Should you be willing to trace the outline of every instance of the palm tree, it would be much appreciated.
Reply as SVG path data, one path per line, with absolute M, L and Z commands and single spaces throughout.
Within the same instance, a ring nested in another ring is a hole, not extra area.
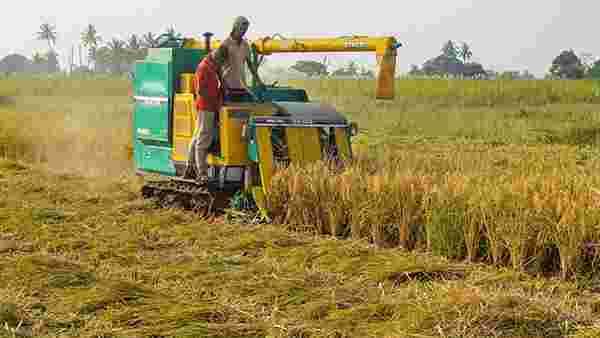
M 110 58 L 111 64 L 113 68 L 113 71 L 117 73 L 121 73 L 122 68 L 122 64 L 125 60 L 126 52 L 126 44 L 124 41 L 114 38 L 109 42 L 107 44 L 108 49 L 109 47 L 110 53 Z
M 144 33 L 143 38 L 142 45 L 146 48 L 154 48 L 157 43 L 155 34 L 151 32 L 149 32 L 145 34 Z
M 146 56 L 146 51 L 142 47 L 142 41 L 136 34 L 132 34 L 129 38 L 127 44 L 127 55 L 126 59 L 128 64 L 133 64 L 137 60 L 142 59 Z
M 176 37 L 178 35 L 175 30 L 173 26 L 172 26 L 167 29 L 166 34 L 170 37 Z
M 95 58 L 95 71 L 97 71 L 106 72 L 108 67 L 111 65 L 111 50 L 106 46 L 101 46 L 103 47 L 99 47 L 96 51 Z
M 136 34 L 132 34 L 129 39 L 127 44 L 128 48 L 132 49 L 133 50 L 137 50 L 141 48 L 141 42 L 139 38 L 138 38 Z
M 31 60 L 32 62 L 32 69 L 36 72 L 42 72 L 48 69 L 48 60 L 47 55 L 44 54 L 39 52 L 35 52 L 32 56 Z
M 40 27 L 40 31 L 36 32 L 38 41 L 39 40 L 43 40 L 47 41 L 49 49 L 49 50 L 53 50 L 56 43 L 57 35 L 55 30 L 56 28 L 55 26 L 48 23 L 43 23 Z
M 39 52 L 35 52 L 32 57 L 32 61 L 33 63 L 38 65 L 47 62 L 47 61 L 44 55 L 40 54 Z
M 442 50 L 443 55 L 449 59 L 456 59 L 458 55 L 457 49 L 453 41 L 449 40 L 443 45 Z
M 103 40 L 98 34 L 96 29 L 94 25 L 89 24 L 83 32 L 82 31 L 81 38 L 82 44 L 89 50 L 88 57 L 88 68 L 90 63 L 90 59 L 96 63 L 96 53 L 98 44 Z
M 461 46 L 458 51 L 458 54 L 461 59 L 465 62 L 463 63 L 467 63 L 470 58 L 471 58 L 473 54 L 471 49 L 469 45 L 465 42 L 464 41 L 461 45 Z
M 166 32 L 167 40 L 171 40 L 180 39 L 182 38 L 182 34 L 176 32 L 174 27 L 172 26 L 168 28 Z M 158 40 L 157 42 L 159 42 Z

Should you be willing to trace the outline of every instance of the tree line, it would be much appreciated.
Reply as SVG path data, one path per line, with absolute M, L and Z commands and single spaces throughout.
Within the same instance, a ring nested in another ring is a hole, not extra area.
M 88 24 L 81 34 L 78 46 L 79 50 L 84 50 L 85 61 L 80 53 L 78 64 L 72 51 L 69 66 L 69 72 L 98 72 L 120 74 L 130 71 L 136 60 L 143 59 L 147 54 L 148 49 L 159 45 L 159 36 L 149 31 L 143 35 L 131 34 L 125 39 L 114 38 L 104 39 L 93 24 Z M 408 76 L 420 77 L 470 78 L 475 79 L 505 78 L 532 79 L 533 75 L 527 71 L 521 72 L 497 72 L 487 69 L 480 63 L 471 61 L 473 54 L 471 46 L 465 42 L 459 43 L 449 40 L 443 44 L 439 55 L 428 59 L 420 66 L 412 64 Z M 44 53 L 35 52 L 30 59 L 17 54 L 9 55 L 0 61 L 0 72 L 8 73 L 27 72 L 45 72 L 52 73 L 61 71 L 56 50 L 57 36 L 56 26 L 43 22 L 35 33 L 37 39 L 47 43 L 49 49 Z M 600 78 L 600 60 L 589 54 L 578 55 L 572 50 L 564 50 L 553 59 L 545 77 L 553 79 L 567 79 Z M 332 69 L 326 57 L 321 61 L 299 60 L 287 70 L 311 77 L 322 76 L 374 78 L 374 71 L 366 68 L 351 60 L 346 66 Z M 181 37 L 171 26 L 165 35 L 169 37 Z
M 331 69 L 331 64 L 327 61 L 327 57 L 323 57 L 323 61 L 303 60 L 295 61 L 297 62 L 288 68 L 292 71 L 298 72 L 310 77 L 318 76 L 319 77 L 325 76 L 340 77 L 351 77 L 374 78 L 374 71 L 363 66 L 359 65 L 356 61 L 352 60 L 345 66 L 339 67 L 335 69 Z
M 426 60 L 421 66 L 411 65 L 408 75 L 412 77 L 464 78 L 471 79 L 493 79 L 497 78 L 508 79 L 535 79 L 534 75 L 526 70 L 520 72 L 514 71 L 497 72 L 486 68 L 480 63 L 471 61 L 473 54 L 471 46 L 465 42 L 459 43 L 449 40 L 443 44 L 439 55 Z M 552 79 L 574 79 L 593 78 L 600 79 L 600 59 L 596 59 L 590 54 L 577 55 L 573 50 L 565 50 L 553 59 L 545 78 Z M 291 66 L 290 70 L 298 72 L 310 77 L 335 76 L 351 76 L 358 77 L 364 75 L 352 61 L 346 68 L 341 68 L 333 72 L 329 72 L 327 62 L 301 60 Z M 372 71 L 368 75 L 372 76 Z
M 456 77 L 469 78 L 494 78 L 517 79 L 532 79 L 535 77 L 526 70 L 522 72 L 516 72 L 512 71 L 499 73 L 492 70 L 487 70 L 479 63 L 468 61 L 474 55 L 469 45 L 464 42 L 459 45 L 450 40 L 445 43 L 441 49 L 441 54 L 426 61 L 422 67 L 412 65 L 409 75 L 418 76 Z M 576 79 L 593 78 L 600 79 L 600 59 L 596 59 L 590 54 L 584 54 L 578 55 L 571 49 L 564 50 L 552 60 L 549 70 L 544 77 L 548 79 Z
M 145 58 L 148 48 L 156 47 L 159 43 L 159 36 L 151 31 L 142 35 L 132 34 L 126 39 L 113 38 L 105 39 L 100 35 L 94 24 L 90 24 L 81 32 L 78 49 L 84 49 L 85 61 L 80 53 L 79 62 L 75 62 L 76 54 L 72 53 L 69 62 L 68 68 L 70 72 L 107 72 L 121 74 L 130 71 L 135 61 Z M 35 34 L 37 39 L 47 42 L 49 48 L 45 53 L 35 52 L 30 59 L 21 55 L 13 54 L 6 57 L 0 61 L 0 71 L 7 73 L 30 72 L 42 72 L 53 73 L 62 71 L 58 59 L 59 55 L 56 50 L 56 45 L 58 38 L 56 26 L 48 23 L 43 23 Z M 169 28 L 166 34 L 174 37 L 178 36 L 173 28 Z

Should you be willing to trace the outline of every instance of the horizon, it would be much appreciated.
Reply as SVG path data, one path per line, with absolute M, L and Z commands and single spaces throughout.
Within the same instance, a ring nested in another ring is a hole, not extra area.
M 94 24 L 104 40 L 114 38 L 125 39 L 132 34 L 141 35 L 150 31 L 160 35 L 170 26 L 185 36 L 199 36 L 206 31 L 212 31 L 218 39 L 228 34 L 235 16 L 244 15 L 250 19 L 249 39 L 281 33 L 284 37 L 329 37 L 353 35 L 392 35 L 404 44 L 399 50 L 397 63 L 399 72 L 406 73 L 413 64 L 420 66 L 427 60 L 440 54 L 440 50 L 445 41 L 468 42 L 474 53 L 472 61 L 481 63 L 485 68 L 497 71 L 528 71 L 540 78 L 546 73 L 554 57 L 564 50 L 573 49 L 578 55 L 589 53 L 596 57 L 600 56 L 600 46 L 587 36 L 586 22 L 591 22 L 600 8 L 600 4 L 580 1 L 552 0 L 544 2 L 543 6 L 511 0 L 500 3 L 477 3 L 473 0 L 458 0 L 451 3 L 436 1 L 422 1 L 407 10 L 398 6 L 385 7 L 385 1 L 370 2 L 370 7 L 344 7 L 340 1 L 321 2 L 307 0 L 299 7 L 290 12 L 273 10 L 279 3 L 266 1 L 257 6 L 245 3 L 238 4 L 235 10 L 226 10 L 227 5 L 214 4 L 208 8 L 209 15 L 204 15 L 200 5 L 192 5 L 185 11 L 162 0 L 151 0 L 143 2 L 120 2 L 109 0 L 99 3 L 71 3 L 63 0 L 52 3 L 39 3 L 33 9 L 19 3 L 11 5 L 7 16 L 20 19 L 2 30 L 12 32 L 0 48 L 0 58 L 15 53 L 30 58 L 36 52 L 47 52 L 47 42 L 37 40 L 35 35 L 43 21 L 55 25 L 57 34 L 57 50 L 62 68 L 68 67 L 71 49 L 75 47 L 75 61 L 79 58 L 78 44 L 81 33 L 87 24 Z M 301 59 L 319 60 L 328 54 L 335 65 L 342 65 L 352 59 L 362 64 L 375 65 L 375 56 L 371 53 L 306 53 L 307 54 L 275 55 L 269 58 L 273 65 L 287 65 Z

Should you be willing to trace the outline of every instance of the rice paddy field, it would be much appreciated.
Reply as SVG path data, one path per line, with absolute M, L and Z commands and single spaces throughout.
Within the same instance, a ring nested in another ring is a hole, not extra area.
M 342 171 L 331 171 L 325 163 L 282 170 L 275 179 L 269 204 L 273 212 L 273 224 L 253 224 L 238 216 L 204 218 L 179 209 L 161 209 L 139 197 L 140 180 L 132 174 L 126 151 L 130 103 L 128 80 L 112 78 L 0 78 L 0 337 L 491 337 L 600 337 L 600 260 L 600 83 L 591 81 L 500 80 L 494 81 L 398 79 L 396 100 L 380 102 L 373 100 L 374 83 L 366 80 L 297 80 L 289 84 L 307 89 L 311 98 L 333 104 L 360 126 L 353 148 L 355 159 Z

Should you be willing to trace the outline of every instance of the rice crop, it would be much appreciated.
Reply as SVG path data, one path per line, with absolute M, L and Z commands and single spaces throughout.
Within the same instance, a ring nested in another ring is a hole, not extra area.
M 566 146 L 556 146 L 539 149 L 535 147 L 475 145 L 468 154 L 458 146 L 446 146 L 438 149 L 428 146 L 412 149 L 401 147 L 388 149 L 383 158 L 375 161 L 360 153 L 355 161 L 340 173 L 330 172 L 326 163 L 321 163 L 306 167 L 282 169 L 275 180 L 270 202 L 276 222 L 293 227 L 311 227 L 316 233 L 355 238 L 364 238 L 383 247 L 421 249 L 451 258 L 510 266 L 516 270 L 540 273 L 560 272 L 564 279 L 576 272 L 593 272 L 597 266 L 600 218 L 600 182 L 596 175 L 599 162 L 595 158 L 581 164 L 577 149 Z

